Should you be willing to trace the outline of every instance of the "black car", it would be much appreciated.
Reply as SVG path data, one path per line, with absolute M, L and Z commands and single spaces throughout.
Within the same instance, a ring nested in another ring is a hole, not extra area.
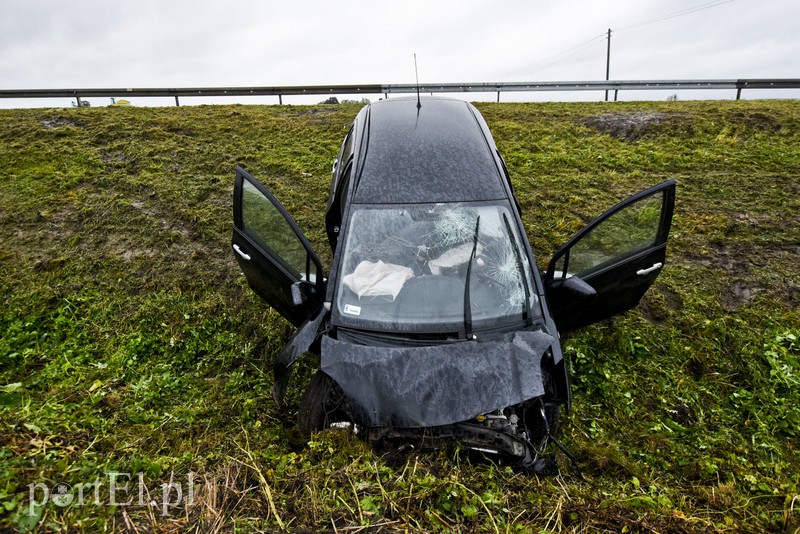
M 299 426 L 306 434 L 332 426 L 347 426 L 372 443 L 400 441 L 434 446 L 455 440 L 471 449 L 501 455 L 529 468 L 555 432 L 562 406 L 570 408 L 570 385 L 558 335 L 633 308 L 663 268 L 674 203 L 675 181 L 667 181 L 625 200 L 589 224 L 556 253 L 544 274 L 537 269 L 505 166 L 482 115 L 468 102 L 441 98 L 384 100 L 364 107 L 357 116 L 336 158 L 325 218 L 328 238 L 334 252 L 331 270 L 327 275 L 297 224 L 273 195 L 244 169 L 237 168 L 234 197 L 234 225 L 232 247 L 251 288 L 299 329 L 275 363 L 275 398 L 282 404 L 291 364 L 307 351 L 319 353 L 321 368 L 309 384 L 299 408 Z

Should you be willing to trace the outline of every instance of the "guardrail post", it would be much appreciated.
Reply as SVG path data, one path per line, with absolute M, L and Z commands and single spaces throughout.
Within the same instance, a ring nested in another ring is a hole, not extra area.
M 283 105 L 282 99 L 282 95 L 281 94 L 277 95 L 279 96 L 279 105 Z
M 738 89 L 737 87 L 736 99 L 737 101 L 740 100 L 741 92 L 741 87 L 739 87 Z
M 175 101 L 176 107 L 178 107 L 180 106 L 179 102 L 179 98 L 178 95 L 175 95 Z

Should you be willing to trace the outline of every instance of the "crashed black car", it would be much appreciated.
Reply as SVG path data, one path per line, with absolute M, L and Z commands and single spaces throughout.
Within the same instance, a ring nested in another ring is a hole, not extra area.
M 423 446 L 458 441 L 468 448 L 505 457 L 530 468 L 555 432 L 562 406 L 568 410 L 571 402 L 569 379 L 558 336 L 634 307 L 663 268 L 674 203 L 675 181 L 668 181 L 629 198 L 590 223 L 553 256 L 545 273 L 538 272 L 507 171 L 482 115 L 469 102 L 440 98 L 384 100 L 364 107 L 356 117 L 335 162 L 325 221 L 334 261 L 327 276 L 302 231 L 277 199 L 247 171 L 237 168 L 234 196 L 233 251 L 252 289 L 299 329 L 275 363 L 274 397 L 282 404 L 291 364 L 307 351 L 319 353 L 321 368 L 310 382 L 299 407 L 299 426 L 306 434 L 333 426 L 351 428 L 371 443 L 411 442 Z

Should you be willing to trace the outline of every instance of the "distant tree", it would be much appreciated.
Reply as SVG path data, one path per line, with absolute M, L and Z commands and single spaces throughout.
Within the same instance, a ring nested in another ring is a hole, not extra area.
M 339 104 L 339 101 L 337 97 L 333 96 L 322 102 L 320 103 L 324 105 L 333 104 Z
M 673 95 L 668 96 L 666 100 L 670 102 L 674 102 L 678 101 L 678 97 L 677 94 L 673 94 Z
M 371 101 L 367 98 L 362 98 L 361 100 L 357 100 L 345 99 L 339 102 L 342 104 L 362 104 L 366 105 L 371 103 Z

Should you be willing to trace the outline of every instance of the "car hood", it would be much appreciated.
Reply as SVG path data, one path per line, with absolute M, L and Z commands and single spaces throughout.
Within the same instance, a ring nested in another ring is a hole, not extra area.
M 553 336 L 541 330 L 515 332 L 485 341 L 469 341 L 421 347 L 393 347 L 360 345 L 323 336 L 321 343 L 321 369 L 337 382 L 366 423 L 372 426 L 387 426 L 399 428 L 429 427 L 457 423 L 543 395 L 544 389 L 541 373 L 541 357 L 554 341 Z

